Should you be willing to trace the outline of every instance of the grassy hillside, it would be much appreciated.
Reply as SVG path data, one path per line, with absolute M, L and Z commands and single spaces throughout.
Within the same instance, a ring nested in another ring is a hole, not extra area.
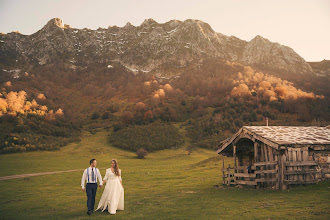
M 158 129 L 156 133 L 154 127 L 158 123 L 184 124 L 185 135 L 191 139 L 194 146 L 214 150 L 218 143 L 234 134 L 244 125 L 263 125 L 267 116 L 270 125 L 309 125 L 326 126 L 330 122 L 328 86 L 328 80 L 317 77 L 311 81 L 302 78 L 303 83 L 295 83 L 238 63 L 212 58 L 195 61 L 180 69 L 180 75 L 171 79 L 159 78 L 156 72 L 136 75 L 120 65 L 109 69 L 102 63 L 90 65 L 86 68 L 71 69 L 64 65 L 44 66 L 22 71 L 19 78 L 13 78 L 9 71 L 0 70 L 0 154 L 40 150 L 55 150 L 71 142 L 79 141 L 82 126 L 85 131 L 96 132 L 100 129 L 112 129 L 117 133 L 112 140 L 113 145 L 134 152 L 136 148 L 143 147 L 150 151 L 170 148 L 174 145 L 180 146 L 180 137 L 176 135 L 177 131 L 170 126 Z M 139 134 L 147 132 L 151 135 L 149 139 Z M 138 146 L 130 143 L 131 138 Z
M 324 182 L 317 185 L 296 188 L 289 191 L 279 191 L 227 188 L 221 186 L 221 168 L 222 158 L 213 151 L 200 148 L 188 152 L 189 139 L 185 139 L 185 145 L 178 149 L 168 149 L 150 153 L 143 159 L 137 159 L 134 153 L 116 148 L 108 144 L 109 132 L 101 130 L 93 135 L 85 131 L 80 142 L 70 144 L 57 151 L 34 152 L 0 155 L 0 176 L 51 171 L 75 169 L 82 169 L 87 168 L 89 159 L 96 158 L 103 177 L 112 158 L 116 158 L 122 170 L 123 183 L 125 190 L 125 211 L 119 211 L 114 216 L 107 213 L 96 212 L 93 216 L 86 216 L 86 193 L 82 192 L 80 186 L 81 172 L 64 173 L 19 179 L 0 181 L 0 195 L 2 199 L 0 207 L 1 218 L 10 219 L 37 219 L 41 218 L 72 219 L 98 219 L 102 218 L 123 219 L 268 219 L 328 219 L 330 215 L 329 208 L 329 182 Z M 98 188 L 96 201 L 96 205 L 101 197 L 103 189 Z M 232 163 L 231 159 L 225 157 L 225 164 Z

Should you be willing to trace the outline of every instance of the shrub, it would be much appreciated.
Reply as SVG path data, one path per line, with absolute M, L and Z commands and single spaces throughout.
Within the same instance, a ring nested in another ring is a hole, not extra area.
M 108 119 L 110 115 L 109 112 L 104 112 L 102 116 L 103 121 L 104 119 Z
M 116 123 L 115 125 L 114 123 L 113 131 L 116 132 L 123 128 L 123 125 L 120 123 Z
M 147 154 L 147 151 L 143 148 L 139 148 L 136 152 L 138 158 L 140 159 L 144 159 Z
M 92 120 L 98 119 L 100 116 L 98 112 L 93 112 L 92 116 L 91 117 Z
M 154 124 L 142 125 L 132 125 L 128 127 L 123 128 L 114 133 L 110 134 L 110 140 L 113 145 L 122 148 L 127 149 L 131 151 L 135 151 L 140 148 L 144 148 L 149 152 L 181 146 L 184 142 L 183 138 L 178 128 L 166 123 L 152 123 Z

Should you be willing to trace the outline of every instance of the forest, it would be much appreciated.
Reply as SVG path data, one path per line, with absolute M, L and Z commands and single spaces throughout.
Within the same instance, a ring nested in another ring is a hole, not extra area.
M 113 63 L 111 69 L 104 63 L 93 63 L 86 68 L 72 67 L 62 63 L 20 70 L 20 74 L 14 78 L 11 72 L 2 70 L 0 74 L 0 153 L 8 153 L 41 150 L 55 150 L 68 143 L 78 141 L 83 130 L 95 133 L 99 128 L 109 131 L 110 140 L 115 146 L 134 151 L 141 148 L 151 151 L 180 146 L 185 135 L 192 140 L 192 145 L 215 150 L 219 143 L 245 125 L 265 125 L 266 117 L 271 125 L 328 125 L 330 120 L 329 107 L 328 77 L 305 76 L 282 73 L 273 74 L 237 63 L 215 58 L 207 58 L 194 61 L 178 70 L 179 75 L 175 77 L 161 78 L 156 70 L 149 73 L 134 73 L 119 63 Z M 184 127 L 184 135 L 176 126 Z

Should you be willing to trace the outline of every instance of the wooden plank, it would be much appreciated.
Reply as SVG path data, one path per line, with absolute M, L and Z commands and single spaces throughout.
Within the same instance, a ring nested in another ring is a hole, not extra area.
M 254 166 L 258 166 L 271 165 L 275 165 L 279 162 L 275 161 L 270 161 L 272 162 L 268 161 L 266 162 L 262 162 L 254 163 Z
M 316 161 L 299 161 L 291 162 L 293 161 L 288 161 L 284 163 L 284 165 L 289 167 L 292 166 L 292 167 L 297 166 L 316 166 L 318 165 Z
M 292 148 L 291 150 L 292 156 L 292 161 L 295 162 L 297 161 L 297 153 L 296 149 Z M 298 180 L 298 176 L 297 175 L 293 175 L 293 178 L 296 182 Z M 297 171 L 298 169 L 298 167 L 292 167 L 294 168 L 292 169 Z
M 306 151 L 304 148 L 303 152 L 303 156 L 302 160 L 304 161 L 308 161 L 308 148 Z
M 268 146 L 267 145 L 268 149 L 268 157 L 269 161 L 274 161 L 273 152 L 273 148 L 272 148 Z
M 222 156 L 222 162 L 223 166 L 221 167 L 223 167 L 222 171 L 223 179 L 223 184 L 225 184 L 225 172 L 224 168 L 225 170 L 224 156 Z
M 238 180 L 237 179 L 236 184 L 245 185 L 257 185 L 257 182 L 253 181 Z
M 256 177 L 256 174 L 254 173 L 234 173 L 234 176 L 237 177 Z
M 258 154 L 258 142 L 254 142 L 254 158 L 255 162 L 258 162 L 259 161 Z
M 235 139 L 242 133 L 243 129 L 244 128 L 240 128 L 239 131 L 234 134 L 231 138 L 221 144 L 223 145 L 215 152 L 219 154 L 220 153 L 226 148 L 227 148 L 227 146 L 231 144 L 233 141 Z
M 263 144 L 262 142 L 260 146 L 261 152 L 260 160 L 261 162 L 265 161 L 264 152 Z
M 302 152 L 301 148 L 296 148 L 297 152 L 296 150 L 297 156 L 297 161 L 302 161 Z M 297 175 L 299 181 L 300 180 L 304 180 L 304 175 L 300 174 L 301 175 Z M 301 171 L 303 167 L 299 166 L 298 168 L 297 166 L 297 171 Z
M 254 173 L 258 174 L 265 173 L 270 174 L 274 174 L 278 173 L 278 170 L 276 169 L 272 170 L 262 170 L 254 171 Z
M 268 159 L 270 162 L 274 161 L 273 156 L 273 148 L 272 148 L 268 146 L 267 145 L 268 150 L 267 148 L 268 152 Z M 273 179 L 271 178 L 275 178 L 274 177 L 273 173 L 268 173 L 268 178 Z M 268 168 L 268 170 L 271 170 L 272 169 L 274 165 L 269 165 Z M 273 186 L 273 183 L 271 183 L 271 186 Z
M 231 174 L 230 163 L 228 167 L 227 180 L 227 186 L 229 186 L 231 181 Z
M 303 174 L 307 174 L 316 173 L 319 171 L 312 169 L 308 170 L 298 170 L 300 171 L 292 170 L 288 170 L 284 171 L 284 174 L 289 175 Z
M 263 144 L 264 151 L 265 157 L 265 161 L 269 161 L 268 154 L 267 145 L 265 144 Z
M 247 171 L 247 166 L 238 166 L 234 169 L 238 170 L 242 170 Z
M 282 190 L 286 190 L 287 188 L 286 182 L 285 184 L 284 181 L 284 172 L 286 168 L 285 166 L 284 168 L 284 163 L 286 160 L 286 156 L 287 155 L 283 154 L 282 155 L 280 158 L 281 161 L 279 166 L 280 168 L 279 176 L 280 180 L 280 187 Z
M 261 142 L 266 144 L 276 149 L 278 149 L 279 146 L 280 145 L 267 139 L 262 137 L 262 136 L 252 132 L 253 131 L 250 131 L 246 128 L 244 126 L 244 131 L 248 134 L 253 136 L 253 137 Z
M 292 161 L 292 149 L 290 146 L 288 149 L 288 154 L 287 161 Z M 293 180 L 293 176 L 291 175 L 289 175 L 288 178 L 289 180 Z M 293 167 L 289 166 L 291 167 L 288 167 L 288 170 L 293 170 Z
M 308 147 L 304 148 L 303 147 L 302 157 L 302 161 L 308 161 Z M 305 175 L 305 180 L 307 180 L 307 181 L 311 179 L 312 179 L 310 174 L 306 174 L 308 175 Z M 310 168 L 306 167 L 303 167 L 303 169 L 307 170 Z
M 292 180 L 286 180 L 284 181 L 288 184 L 304 184 L 317 183 L 318 181 L 318 179 L 312 179 L 310 180 L 296 180 L 298 181 Z
M 262 145 L 264 146 L 265 157 L 265 161 L 269 161 L 269 153 L 267 144 Z M 268 174 L 263 174 L 264 176 L 264 178 L 268 179 L 270 178 Z M 264 187 L 267 188 L 268 186 L 268 182 L 264 182 Z M 266 165 L 265 168 L 267 170 L 269 169 L 269 165 Z
M 235 168 L 237 166 L 236 159 L 236 145 L 234 145 L 233 147 L 233 151 L 234 163 Z
M 274 182 L 278 181 L 278 178 L 271 178 L 273 179 L 265 178 L 261 178 L 259 179 L 255 179 L 256 182 Z

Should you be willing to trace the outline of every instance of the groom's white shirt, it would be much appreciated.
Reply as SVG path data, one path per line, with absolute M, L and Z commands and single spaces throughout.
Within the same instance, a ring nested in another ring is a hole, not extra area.
M 100 185 L 101 187 L 103 183 L 101 174 L 100 173 L 99 169 L 94 167 L 93 170 L 94 168 L 94 175 L 95 175 L 98 177 L 96 179 L 95 176 L 94 176 L 95 180 L 93 182 L 92 179 L 92 167 L 88 167 L 88 168 L 86 168 L 83 173 L 81 181 L 81 186 L 83 190 L 85 187 L 85 182 L 86 182 L 91 183 L 96 183 L 98 178 Z M 87 177 L 87 169 L 88 169 L 88 176 Z M 88 177 L 89 176 L 89 182 L 88 181 Z

